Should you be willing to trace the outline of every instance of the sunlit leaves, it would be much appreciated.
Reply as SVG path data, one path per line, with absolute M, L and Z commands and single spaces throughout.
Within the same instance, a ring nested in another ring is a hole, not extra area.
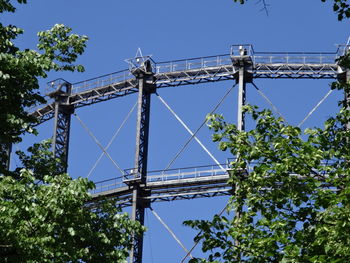
M 76 34 L 71 34 L 71 28 L 66 27 L 61 24 L 56 24 L 51 30 L 43 31 L 38 33 L 39 40 L 38 49 L 44 51 L 44 57 L 48 58 L 55 63 L 53 65 L 53 69 L 58 70 L 65 70 L 74 71 L 76 70 L 81 72 L 85 70 L 82 65 L 78 65 L 74 66 L 70 63 L 76 62 L 77 57 L 83 53 L 86 46 L 86 42 L 88 38 L 85 36 L 80 36 Z
M 232 158 L 229 182 L 234 190 L 227 210 L 228 216 L 216 216 L 210 221 L 197 220 L 184 222 L 189 226 L 197 229 L 201 232 L 194 240 L 202 242 L 202 249 L 207 255 L 206 259 L 192 259 L 192 262 L 245 262 L 253 263 L 278 262 L 313 263 L 350 262 L 350 162 L 350 149 L 349 145 L 350 131 L 347 126 L 350 121 L 349 103 L 346 99 L 341 102 L 342 107 L 337 115 L 327 120 L 323 128 L 307 129 L 303 132 L 297 127 L 292 126 L 274 116 L 270 110 L 259 110 L 255 107 L 247 106 L 243 109 L 255 122 L 255 128 L 245 131 L 239 131 L 236 126 L 225 122 L 223 116 L 210 114 L 207 118 L 209 127 L 214 131 L 213 140 L 219 143 L 220 149 L 232 152 Z M 345 92 L 349 92 L 347 81 L 341 81 L 334 85 Z M 344 56 L 341 62 L 345 70 L 349 63 L 349 56 Z
M 38 79 L 47 77 L 47 73 L 51 71 L 84 71 L 84 66 L 75 64 L 79 54 L 82 54 L 86 46 L 87 37 L 73 34 L 71 29 L 61 24 L 57 24 L 50 30 L 38 33 L 39 40 L 38 51 L 27 49 L 21 50 L 15 46 L 13 41 L 24 31 L 12 25 L 6 26 L 0 23 L 0 124 L 0 144 L 15 143 L 21 141 L 21 135 L 27 132 L 31 133 L 35 131 L 31 125 L 37 121 L 28 115 L 28 108 L 45 102 L 43 96 L 39 92 L 39 84 Z M 11 1 L 0 0 L 0 12 L 14 12 L 15 9 Z M 6 155 L 0 146 L 0 164 L 6 163 Z M 5 172 L 0 165 L 0 174 Z M 26 1 L 18 0 L 17 3 L 26 3 Z
M 30 150 L 31 155 L 27 156 L 23 153 L 19 154 L 25 168 L 15 170 L 14 176 L 0 176 L 0 254 L 1 262 L 114 262 L 125 262 L 132 244 L 131 236 L 134 232 L 139 234 L 144 230 L 138 222 L 131 221 L 126 213 L 121 213 L 113 201 L 100 200 L 99 205 L 94 208 L 87 205 L 92 199 L 88 191 L 94 188 L 94 184 L 85 178 L 79 178 L 74 180 L 65 174 L 57 174 L 55 167 L 55 162 L 49 149 L 51 143 L 47 143 L 34 145 Z

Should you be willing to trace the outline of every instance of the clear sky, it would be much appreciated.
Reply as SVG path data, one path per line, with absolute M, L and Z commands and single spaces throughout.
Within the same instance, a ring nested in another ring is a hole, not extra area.
M 113 1 L 62 0 L 58 1 L 36 0 L 19 7 L 16 13 L 2 16 L 1 21 L 5 24 L 11 23 L 23 28 L 26 34 L 18 39 L 18 45 L 27 48 L 35 48 L 37 31 L 48 29 L 56 23 L 62 23 L 73 28 L 74 32 L 86 35 L 90 38 L 85 54 L 80 57 L 79 62 L 85 66 L 87 72 L 77 73 L 51 74 L 48 80 L 41 80 L 43 89 L 46 81 L 61 77 L 73 83 L 82 80 L 127 68 L 124 59 L 134 56 L 139 46 L 144 54 L 152 54 L 155 62 L 228 53 L 231 44 L 252 43 L 256 51 L 293 51 L 310 52 L 336 51 L 336 44 L 344 44 L 350 35 L 350 21 L 338 22 L 329 1 L 323 4 L 320 0 L 267 0 L 269 15 L 261 10 L 261 3 L 253 0 L 242 6 L 229 0 L 214 1 L 204 0 L 179 0 L 175 1 L 161 0 L 145 1 L 141 0 Z M 311 80 L 255 80 L 256 85 L 265 92 L 291 124 L 298 124 L 319 100 L 325 95 L 329 88 L 329 81 Z M 163 89 L 158 92 L 188 125 L 193 131 L 199 126 L 207 113 L 215 106 L 223 95 L 234 83 L 227 82 Z M 163 169 L 190 136 L 157 99 L 152 97 L 149 166 L 150 170 Z M 174 231 L 187 248 L 191 247 L 195 232 L 180 225 L 185 219 L 209 218 L 224 207 L 226 198 L 214 198 L 153 204 L 155 210 Z M 82 108 L 76 111 L 79 116 L 93 132 L 103 145 L 106 145 L 135 102 L 137 97 L 134 95 Z M 151 213 L 146 213 L 146 226 L 150 228 L 145 237 L 144 246 L 144 263 L 180 262 L 184 254 L 182 250 Z M 101 152 L 76 119 L 72 116 L 72 125 L 69 164 L 69 172 L 73 177 L 86 176 Z M 135 115 L 128 122 L 111 147 L 109 153 L 123 169 L 132 167 L 135 141 Z M 210 164 L 214 163 L 200 148 L 196 143 L 192 142 L 189 147 L 174 164 L 173 168 Z M 336 111 L 336 102 L 342 95 L 335 92 L 303 127 L 319 125 Z M 118 172 L 108 159 L 104 158 L 90 177 L 94 181 L 119 176 Z M 230 154 L 217 151 L 217 145 L 211 142 L 211 133 L 205 126 L 198 136 L 220 162 L 225 162 Z M 16 146 L 22 149 L 34 142 L 51 137 L 54 122 L 50 121 L 39 127 L 39 137 L 27 136 L 22 144 Z M 231 121 L 235 121 L 237 101 L 235 90 L 218 111 Z M 251 86 L 247 86 L 248 103 L 268 107 Z M 199 255 L 198 249 L 193 255 Z

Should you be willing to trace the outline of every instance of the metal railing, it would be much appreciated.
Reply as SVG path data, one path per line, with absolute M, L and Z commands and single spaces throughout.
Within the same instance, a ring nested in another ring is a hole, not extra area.
M 128 69 L 116 72 L 115 72 L 94 78 L 78 82 L 72 84 L 72 88 L 71 93 L 74 94 L 80 93 L 102 87 L 115 84 L 116 83 L 125 81 L 133 79 L 134 77 Z M 47 83 L 46 91 L 52 91 L 56 86 L 57 85 L 53 85 L 54 81 L 51 81 Z
M 224 172 L 220 167 L 220 165 L 212 165 L 207 166 L 191 167 L 165 170 L 151 171 L 147 173 L 147 182 L 153 182 L 168 181 L 175 180 L 192 179 L 204 177 L 212 177 L 221 175 L 226 174 L 226 170 L 229 168 L 224 164 L 220 164 L 226 169 Z
M 212 177 L 221 176 L 227 174 L 227 172 L 222 170 L 219 165 L 205 165 L 207 166 L 190 167 L 174 169 L 164 170 L 149 171 L 147 174 L 146 183 L 171 181 L 188 179 L 192 179 L 208 177 Z M 91 191 L 92 194 L 100 193 L 127 186 L 128 181 L 129 183 L 133 175 L 126 172 L 124 176 L 114 178 L 101 181 L 95 183 L 96 188 Z M 227 164 L 221 164 L 222 167 L 225 167 L 226 171 L 229 168 Z M 132 169 L 128 169 L 128 170 L 132 171 Z M 134 179 L 139 179 L 138 177 Z
M 164 170 L 156 170 L 147 172 L 146 183 L 167 182 L 186 181 L 189 179 L 210 179 L 221 178 L 225 175 L 229 175 L 230 166 L 230 162 L 234 160 L 234 158 L 229 158 L 225 164 L 215 165 L 210 165 L 191 167 L 180 168 Z M 120 188 L 127 186 L 129 182 L 133 179 L 137 180 L 141 178 L 137 177 L 134 177 L 133 169 L 126 169 L 124 175 L 119 177 L 109 179 L 98 182 L 95 183 L 96 188 L 89 192 L 95 194 L 101 193 Z M 258 162 L 254 163 L 250 163 L 245 172 L 248 173 L 254 171 L 254 166 L 258 164 Z M 294 173 L 290 173 L 290 175 L 302 178 L 305 177 L 306 179 L 306 175 L 301 175 Z M 328 177 L 323 171 L 316 171 L 315 169 L 314 174 L 320 172 L 323 176 Z M 325 166 L 330 165 L 329 163 L 321 163 Z M 220 167 L 224 167 L 224 172 Z
M 203 70 L 212 67 L 228 66 L 233 64 L 229 54 L 225 54 L 223 55 L 211 56 L 205 57 L 201 57 L 188 59 L 169 61 L 156 63 L 155 74 L 169 73 L 176 72 L 196 70 Z
M 205 70 L 212 68 L 216 68 L 224 66 L 232 66 L 232 58 L 241 56 L 239 52 L 242 47 L 245 51 L 244 54 L 251 57 L 253 64 L 283 64 L 287 65 L 298 64 L 302 65 L 311 64 L 335 64 L 336 59 L 349 50 L 349 45 L 339 45 L 337 52 L 255 52 L 252 45 L 246 45 L 232 45 L 231 47 L 230 54 L 225 54 L 213 56 L 199 57 L 195 58 L 161 62 L 157 63 L 152 61 L 153 70 L 155 74 L 162 74 L 178 72 L 185 72 Z M 106 86 L 124 82 L 134 79 L 134 77 L 129 69 L 123 70 L 72 84 L 72 94 L 76 94 Z M 52 82 L 48 82 L 48 88 L 52 90 Z
M 89 192 L 92 194 L 104 192 L 112 190 L 126 186 L 126 184 L 124 182 L 123 177 L 117 177 L 113 178 L 97 182 L 95 182 L 95 188 Z
M 287 65 L 296 64 L 304 65 L 309 64 L 334 64 L 337 57 L 336 53 L 260 53 L 257 55 L 252 56 L 253 64 L 285 64 Z
M 112 85 L 119 82 L 123 82 L 134 78 L 134 77 L 128 69 L 108 74 L 94 78 L 79 82 L 72 84 L 72 93 L 79 93 L 90 90 L 110 85 Z

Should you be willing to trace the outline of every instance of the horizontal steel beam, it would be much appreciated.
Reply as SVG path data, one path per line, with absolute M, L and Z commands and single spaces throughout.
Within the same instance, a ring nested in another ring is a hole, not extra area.
M 141 189 L 150 193 L 150 195 L 144 198 L 151 202 L 168 201 L 186 199 L 192 199 L 196 198 L 217 196 L 230 195 L 232 188 L 226 183 L 229 177 L 228 173 L 222 173 L 223 174 L 195 177 L 153 181 L 151 176 L 149 177 L 147 182 L 140 185 Z M 93 200 L 97 202 L 99 198 L 104 197 L 115 199 L 118 204 L 123 207 L 130 206 L 132 199 L 132 187 L 125 184 L 121 185 L 119 182 L 115 184 L 106 181 L 105 187 L 110 189 L 93 193 L 92 194 Z
M 235 58 L 228 55 L 210 57 L 176 61 L 172 62 L 160 63 L 156 66 L 156 71 L 153 84 L 158 88 L 180 86 L 237 79 L 239 65 L 235 65 Z M 248 57 L 252 63 L 246 70 L 249 75 L 253 78 L 275 78 L 310 79 L 337 79 L 338 75 L 342 73 L 341 68 L 335 63 L 322 63 L 322 56 L 314 58 L 314 57 L 303 56 L 295 58 L 282 57 L 278 60 L 273 57 Z M 104 101 L 124 96 L 138 92 L 136 79 L 128 70 L 124 70 L 97 78 L 77 83 L 72 85 L 72 93 L 68 99 L 68 103 L 76 108 L 82 107 Z M 53 102 L 46 105 L 39 105 L 36 110 L 30 113 L 30 114 L 38 119 L 38 124 L 47 121 L 53 117 L 54 107 Z M 254 61 L 271 61 L 263 63 Z

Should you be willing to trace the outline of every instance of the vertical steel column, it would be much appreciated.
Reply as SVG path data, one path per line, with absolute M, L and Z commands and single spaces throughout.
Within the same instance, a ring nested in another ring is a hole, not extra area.
M 136 134 L 136 141 L 135 160 L 135 164 L 134 166 L 135 170 L 141 178 L 141 182 L 144 183 L 146 178 L 147 166 L 148 141 L 149 133 L 150 106 L 151 97 L 151 93 L 146 89 L 146 79 L 142 77 L 138 80 L 139 91 L 138 96 L 138 104 Z
M 244 131 L 245 129 L 245 117 L 243 111 L 243 107 L 246 103 L 246 84 L 244 76 L 245 72 L 245 68 L 244 65 L 239 68 L 239 74 L 238 79 L 239 83 L 238 96 L 238 108 L 237 123 L 237 127 L 239 131 Z
M 69 138 L 70 134 L 71 114 L 74 113 L 74 106 L 70 105 L 68 99 L 71 92 L 71 83 L 65 83 L 60 85 L 59 89 L 50 95 L 51 97 L 55 98 L 55 104 L 54 127 L 54 132 L 52 145 L 53 151 L 53 155 L 61 160 L 61 165 L 58 172 L 67 172 L 68 160 Z M 64 86 L 66 89 L 65 91 L 61 91 Z
M 345 90 L 344 93 L 345 98 L 345 102 L 347 106 L 347 109 L 350 110 L 350 90 Z M 345 74 L 345 81 L 346 83 L 350 83 L 350 69 L 347 69 L 346 73 Z M 350 130 L 350 123 L 349 121 L 346 125 L 346 129 L 349 130 Z
M 239 46 L 238 49 L 233 50 L 231 46 L 231 59 L 234 67 L 238 69 L 238 73 L 236 76 L 236 80 L 239 84 L 238 95 L 237 123 L 237 128 L 240 132 L 245 130 L 245 115 L 243 111 L 243 107 L 246 103 L 246 83 L 252 81 L 252 73 L 249 73 L 248 70 L 253 68 L 252 58 L 248 52 L 247 47 L 251 51 L 249 46 Z M 243 207 L 237 207 L 235 212 L 235 216 L 240 219 Z M 234 188 L 234 195 L 238 196 L 239 187 L 239 183 L 237 183 L 233 186 Z M 234 243 L 237 248 L 241 244 L 237 238 Z M 242 171 L 239 176 L 243 178 L 246 174 L 246 171 Z M 237 262 L 241 262 L 241 253 L 238 253 Z M 238 154 L 236 157 L 238 159 L 241 157 Z M 236 53 L 238 50 L 238 54 Z
M 10 169 L 10 161 L 12 149 L 12 143 L 0 143 L 1 163 L 0 162 L 1 167 L 0 170 L 0 174 L 3 173 L 4 173 Z
M 134 173 L 135 179 L 133 183 L 132 204 L 132 208 L 131 219 L 137 221 L 142 225 L 144 224 L 145 209 L 150 205 L 142 199 L 148 194 L 142 189 L 146 181 L 147 171 L 148 152 L 149 132 L 150 111 L 152 87 L 147 81 L 153 78 L 153 74 L 151 71 L 150 64 L 146 62 L 141 66 L 145 66 L 143 71 L 140 67 L 132 73 L 138 78 L 138 110 L 137 115 L 136 138 L 135 160 Z M 142 263 L 143 243 L 143 235 L 133 235 L 133 246 L 130 252 L 130 263 Z
M 238 75 L 238 85 L 239 83 L 238 96 L 237 124 L 237 128 L 240 132 L 245 130 L 245 115 L 243 111 L 243 107 L 246 103 L 246 91 L 245 70 L 246 72 L 245 64 L 243 56 L 244 55 L 244 51 L 243 49 L 239 52 L 242 57 L 240 64 Z M 235 212 L 238 219 L 239 217 L 240 219 L 242 210 L 241 208 L 237 208 Z M 236 239 L 234 243 L 237 248 L 240 245 L 238 240 Z M 237 183 L 235 189 L 236 192 L 239 188 L 238 184 Z M 238 257 L 238 263 L 239 261 L 240 263 L 241 259 L 240 253 Z M 237 158 L 239 158 L 238 155 Z
M 8 143 L 6 146 L 6 151 L 7 159 L 6 166 L 6 170 L 9 171 L 10 169 L 11 154 L 12 150 L 12 143 Z

